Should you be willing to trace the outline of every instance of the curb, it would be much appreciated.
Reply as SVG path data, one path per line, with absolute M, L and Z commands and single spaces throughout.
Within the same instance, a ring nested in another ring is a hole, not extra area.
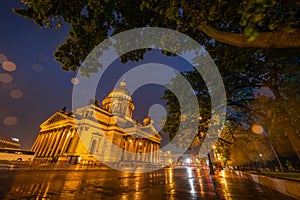
M 288 180 L 286 179 L 276 178 L 260 175 L 248 173 L 247 172 L 235 171 L 235 172 L 237 175 L 245 177 L 255 182 L 274 190 L 286 195 L 292 197 L 296 199 L 300 199 L 300 189 L 299 191 L 300 186 L 300 182 L 298 181 Z

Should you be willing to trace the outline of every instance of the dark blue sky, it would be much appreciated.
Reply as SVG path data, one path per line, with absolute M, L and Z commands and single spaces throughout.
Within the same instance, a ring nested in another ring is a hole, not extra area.
M 5 55 L 8 59 L 16 64 L 16 70 L 12 72 L 7 72 L 0 66 L 0 74 L 7 73 L 11 75 L 13 79 L 11 83 L 4 83 L 0 81 L 0 135 L 7 137 L 15 137 L 19 138 L 23 148 L 28 149 L 30 148 L 39 132 L 39 125 L 46 119 L 62 107 L 67 106 L 67 110 L 71 110 L 72 100 L 72 87 L 71 78 L 77 75 L 73 72 L 65 72 L 60 69 L 60 64 L 54 61 L 53 53 L 58 45 L 63 42 L 68 35 L 69 26 L 64 25 L 61 30 L 41 29 L 31 20 L 26 19 L 14 14 L 11 9 L 23 6 L 22 4 L 15 1 L 7 0 L 2 0 L 0 4 L 0 23 L 1 27 L 0 36 L 0 54 Z M 129 62 L 125 65 L 118 61 L 114 62 L 108 78 L 101 81 L 98 86 L 97 97 L 101 100 L 106 96 L 116 83 L 117 80 L 127 71 L 133 67 L 141 64 L 153 62 L 165 64 L 181 70 L 188 69 L 182 66 L 187 65 L 182 59 L 174 57 L 167 57 L 163 56 L 157 50 L 147 54 L 141 62 L 135 63 Z M 140 121 L 147 115 L 149 107 L 154 104 L 163 104 L 160 98 L 163 88 L 156 85 L 145 85 L 136 91 L 133 95 L 133 99 L 136 109 L 133 116 Z M 9 116 L 13 116 L 18 119 L 17 124 L 7 126 L 4 121 Z M 10 94 L 14 90 L 19 90 L 23 92 L 23 97 L 19 99 L 12 98 Z M 110 79 L 113 76 L 115 80 Z
M 69 78 L 75 75 L 61 71 L 58 63 L 54 62 L 52 54 L 58 44 L 62 42 L 67 37 L 68 27 L 64 27 L 59 31 L 45 29 L 41 29 L 37 26 L 31 20 L 27 20 L 13 13 L 11 9 L 20 7 L 22 5 L 14 1 L 6 0 L 1 2 L 0 9 L 1 30 L 0 33 L 0 53 L 5 55 L 11 61 L 15 63 L 17 67 L 16 71 L 9 73 L 13 78 L 12 83 L 1 83 L 0 92 L 0 104 L 1 108 L 0 117 L 0 135 L 8 137 L 16 137 L 20 138 L 23 148 L 30 148 L 35 138 L 39 131 L 39 124 L 58 109 L 69 103 L 72 89 L 72 85 Z M 3 124 L 3 120 L 8 116 L 15 116 L 18 120 L 17 125 L 8 126 Z M 14 99 L 10 97 L 10 91 L 16 89 L 23 91 L 23 98 L 19 99 Z M 1 66 L 0 73 L 5 73 Z

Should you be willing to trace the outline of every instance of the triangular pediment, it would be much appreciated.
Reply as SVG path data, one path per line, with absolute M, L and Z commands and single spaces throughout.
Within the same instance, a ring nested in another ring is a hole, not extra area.
M 149 139 L 161 143 L 159 142 L 163 139 L 162 138 L 158 132 L 152 124 L 145 126 L 136 126 L 128 128 L 123 129 L 125 134 L 134 135 L 136 137 L 148 138 Z
M 68 116 L 58 111 L 58 112 L 55 113 L 51 116 L 44 122 L 39 126 L 41 127 L 45 127 L 54 125 L 60 123 L 58 124 L 62 123 L 67 120 L 71 119 L 72 118 Z
M 155 136 L 156 137 L 160 140 L 162 140 L 162 138 L 158 132 Z
M 155 128 L 151 123 L 150 125 L 149 125 L 145 127 L 143 127 L 143 131 L 147 132 L 150 136 L 151 134 L 153 138 L 154 137 L 159 140 L 162 140 L 162 138 Z

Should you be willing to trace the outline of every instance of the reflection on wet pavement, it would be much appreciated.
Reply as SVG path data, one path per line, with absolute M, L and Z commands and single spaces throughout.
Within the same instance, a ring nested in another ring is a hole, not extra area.
M 107 169 L 101 170 L 40 170 L 32 171 L 28 170 L 0 171 L 0 199 L 83 199 L 87 200 L 92 199 L 119 199 L 123 200 L 168 199 L 172 200 L 179 199 L 240 199 L 291 199 L 286 196 L 255 183 L 251 182 L 244 178 L 236 175 L 227 171 L 222 171 L 215 174 L 217 175 L 210 175 L 207 170 L 190 168 L 178 169 L 167 168 L 145 174 L 141 173 L 134 174 Z

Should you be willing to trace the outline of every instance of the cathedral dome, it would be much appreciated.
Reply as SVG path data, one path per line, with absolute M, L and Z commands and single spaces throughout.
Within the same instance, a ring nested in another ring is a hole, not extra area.
M 128 90 L 126 88 L 125 90 L 126 83 L 123 81 L 120 82 L 120 87 L 116 88 L 115 88 L 109 93 L 108 98 L 118 98 L 125 99 L 131 101 L 132 101 L 132 99 Z
M 120 83 L 120 87 L 116 88 L 113 89 L 109 94 L 102 102 L 102 107 L 112 113 L 117 115 L 131 118 L 132 116 L 132 111 L 134 110 L 134 106 L 132 102 L 132 99 L 128 90 L 126 89 L 125 88 L 126 84 L 125 81 L 121 81 Z

